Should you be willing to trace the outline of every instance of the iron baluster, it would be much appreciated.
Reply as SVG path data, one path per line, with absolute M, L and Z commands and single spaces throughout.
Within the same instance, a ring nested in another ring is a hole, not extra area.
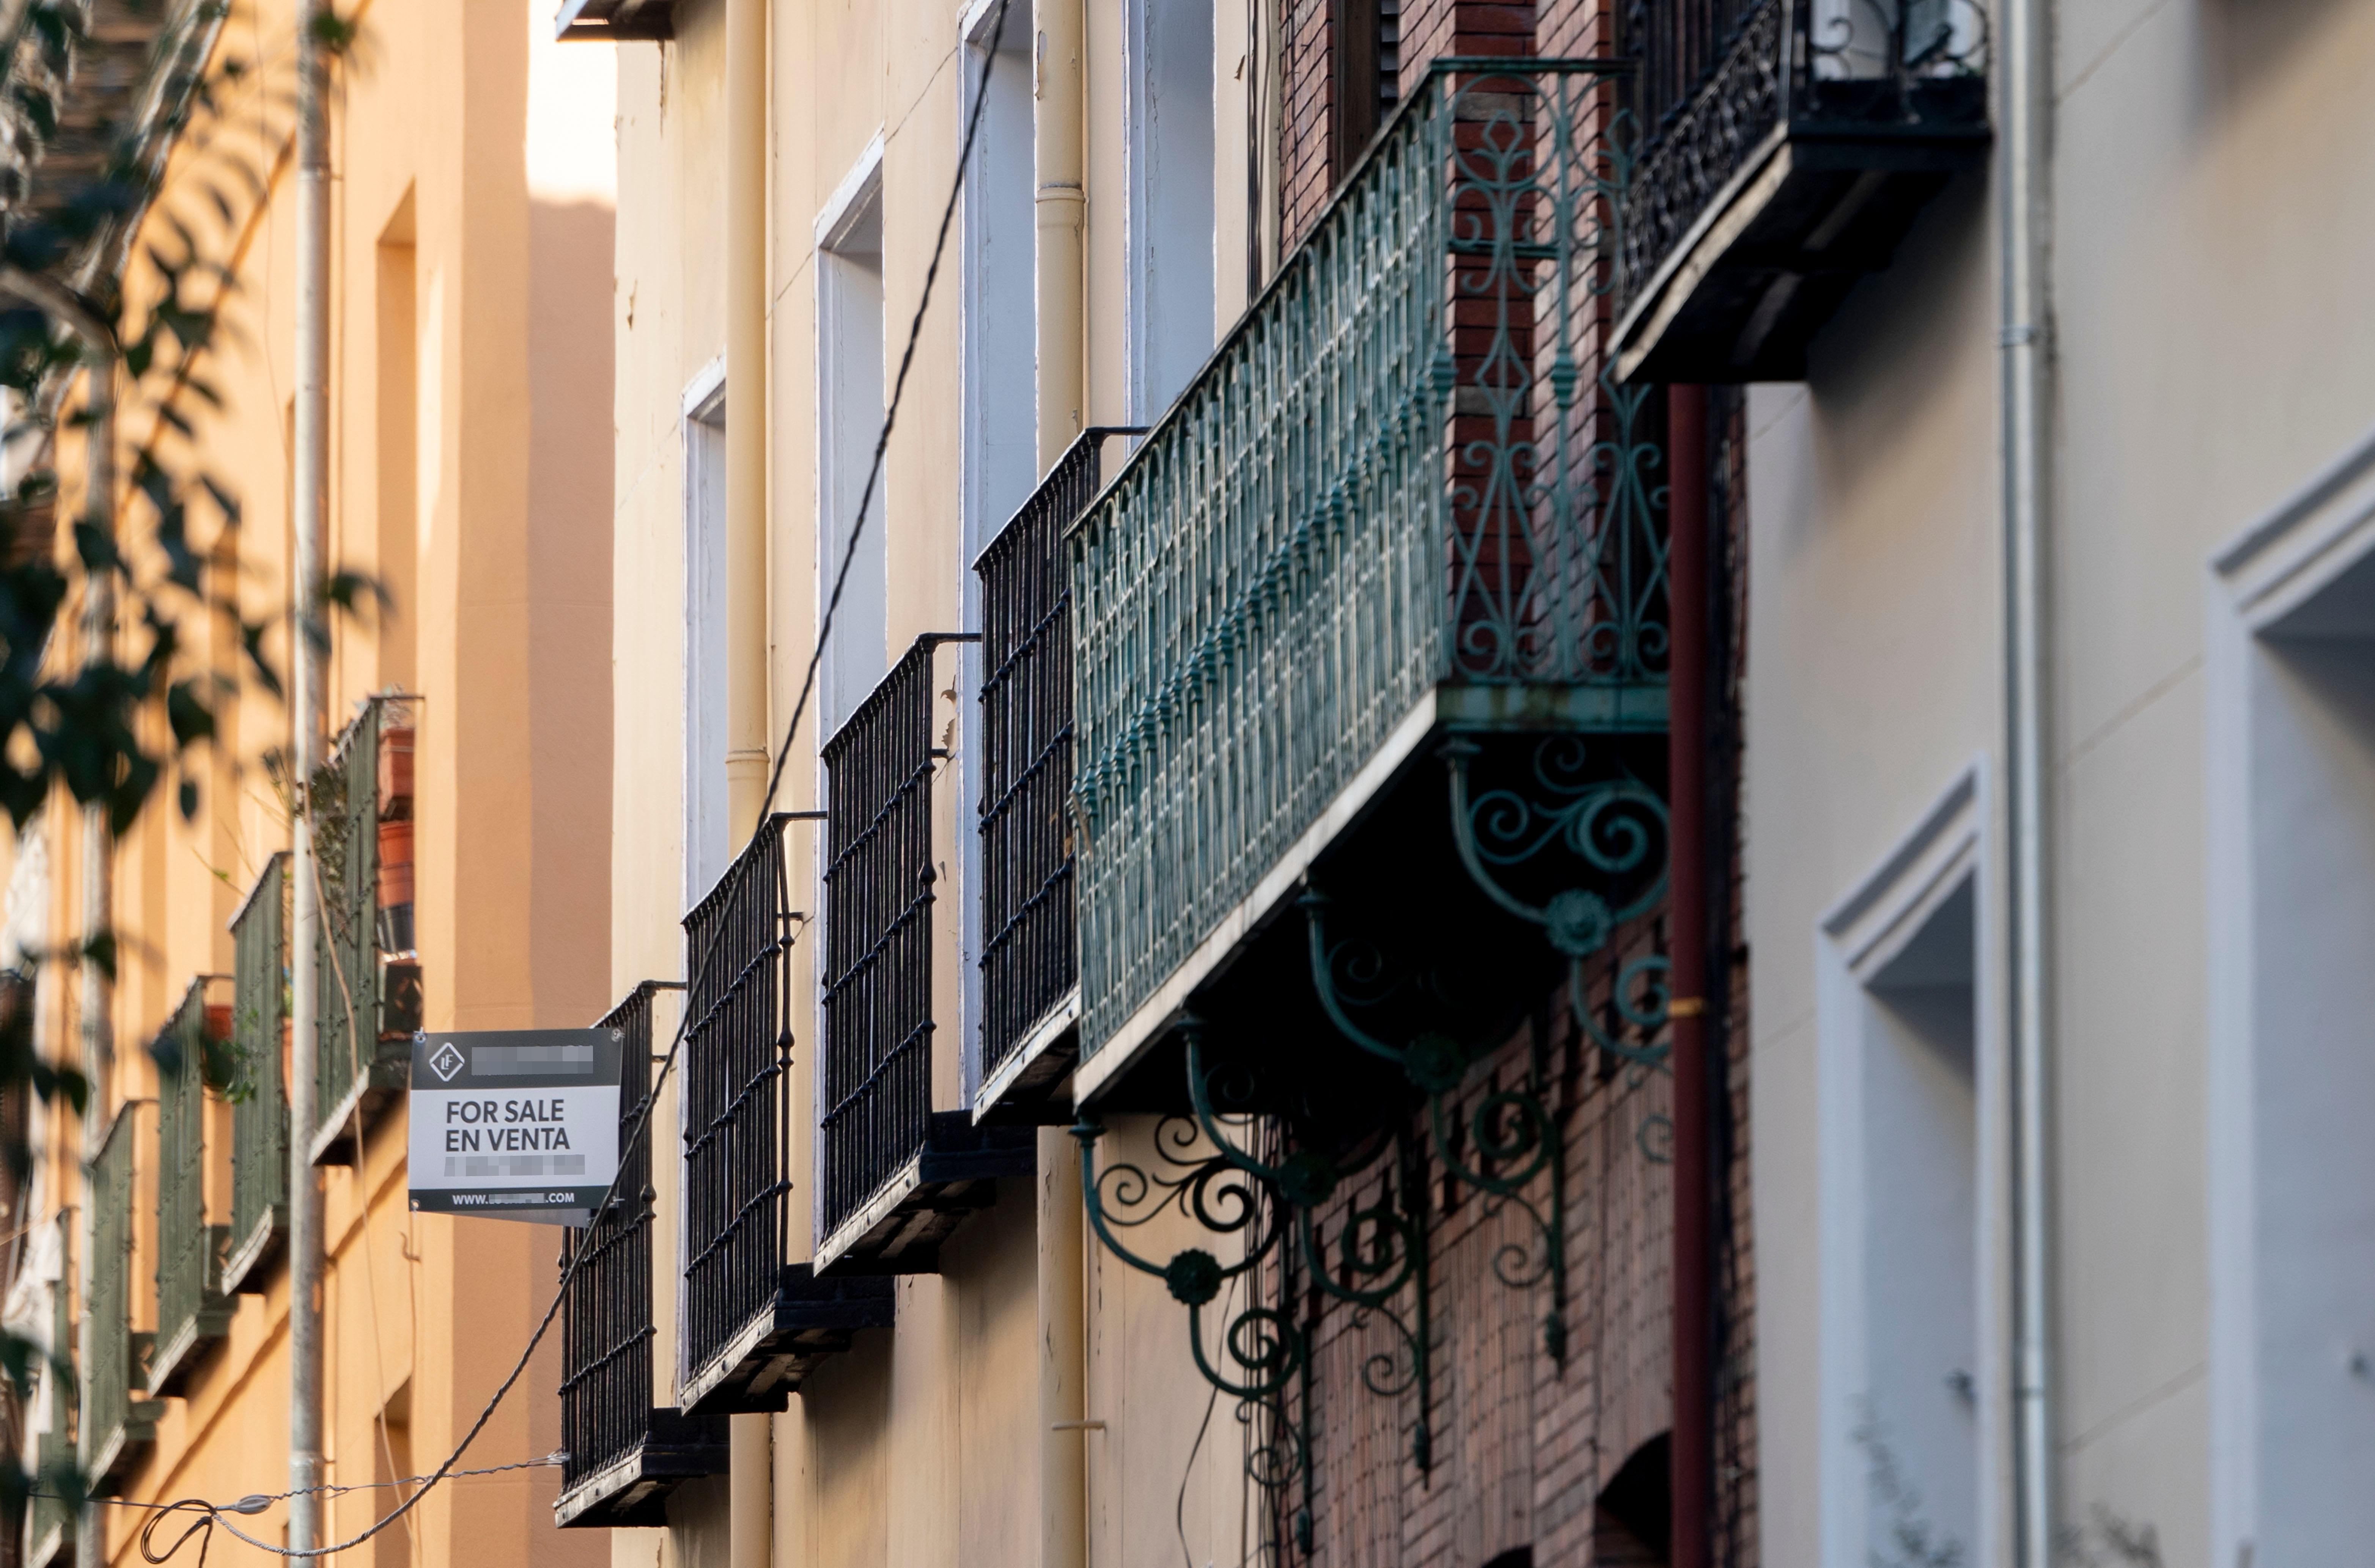
M 791 948 L 806 918 L 790 906 L 784 830 L 796 815 L 778 812 L 762 824 L 742 854 L 684 919 L 690 977 L 682 1055 L 684 1329 L 680 1335 L 679 1383 L 693 1383 L 733 1350 L 735 1339 L 756 1317 L 773 1311 L 786 1261 L 789 1142 L 784 1136 L 786 1065 L 793 1048 Z

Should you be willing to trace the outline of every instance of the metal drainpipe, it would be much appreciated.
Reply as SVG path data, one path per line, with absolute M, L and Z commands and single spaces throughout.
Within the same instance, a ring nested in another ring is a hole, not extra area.
M 727 748 L 725 761 L 729 815 L 735 831 L 757 831 L 768 768 L 767 489 L 768 486 L 768 0 L 728 0 L 726 12 L 727 183 L 726 288 L 727 342 L 726 496 L 726 573 L 727 602 Z M 729 1420 L 728 1568 L 766 1568 L 771 1560 L 773 1527 L 773 1426 L 769 1414 L 738 1414 Z
M 302 1553 L 324 1544 L 322 1485 L 325 1378 L 321 1292 L 325 1266 L 323 1194 L 309 1152 L 317 1120 L 318 975 L 312 961 L 320 923 L 311 805 L 304 796 L 322 760 L 325 674 L 318 628 L 304 630 L 322 615 L 327 494 L 330 177 L 324 56 L 314 39 L 329 8 L 324 0 L 304 0 L 300 8 L 296 268 L 293 574 L 301 623 L 293 652 L 292 749 L 301 805 L 292 826 L 291 1036 L 289 1185 L 290 1397 L 289 1546 Z
M 1046 475 L 1085 427 L 1084 286 L 1084 88 L 1082 64 L 1086 26 L 1083 0 L 1037 0 L 1034 45 L 1034 125 L 1037 444 L 1040 472 Z
M 1672 1106 L 1672 1420 L 1670 1441 L 1671 1562 L 1673 1568 L 1709 1568 L 1713 1507 L 1713 1441 L 1710 1195 L 1710 1076 L 1707 1028 L 1706 693 L 1707 623 L 1707 395 L 1704 385 L 1669 387 L 1669 798 L 1672 872 L 1669 921 Z
M 1035 0 L 1031 44 L 1031 166 L 1038 243 L 1034 259 L 1038 358 L 1038 469 L 1047 474 L 1088 423 L 1088 359 L 1085 355 L 1085 230 L 1088 226 L 1088 185 L 1083 170 L 1087 98 L 1081 62 L 1088 37 L 1088 9 L 1081 0 Z M 1088 1263 L 1083 1253 L 1084 1209 L 1081 1205 L 1081 1152 L 1062 1128 L 1043 1128 L 1038 1142 L 1038 1306 L 1040 1310 L 1040 1568 L 1088 1568 L 1088 1425 L 1083 1425 L 1088 1375 Z
M 2047 0 L 2006 0 L 2003 9 L 2002 317 L 2006 683 L 2008 937 L 2007 1012 L 2013 1098 L 2014 1253 L 2013 1437 L 2015 1520 L 2014 1561 L 2024 1568 L 2051 1568 L 2055 1503 L 2050 1315 L 2051 1301 L 2049 1037 L 2050 956 L 2050 779 L 2047 682 L 2048 415 L 2051 392 L 2050 260 L 2050 18 Z
M 8 268 L 14 290 L 44 305 L 65 321 L 84 343 L 86 364 L 86 520 L 112 539 L 114 535 L 115 348 L 111 333 L 62 291 L 28 281 Z M 111 979 L 99 964 L 86 961 L 81 971 L 82 1067 L 89 1085 L 84 1121 L 85 1159 L 95 1152 L 111 1122 L 113 1052 Z M 86 948 L 112 929 L 112 838 L 105 804 L 94 803 L 83 812 L 83 933 Z M 116 617 L 112 581 L 101 573 L 87 575 L 84 633 L 86 665 L 97 664 L 111 651 Z M 76 1559 L 78 1568 L 98 1568 L 105 1562 L 103 1510 L 86 1503 L 77 1517 Z M 96 1207 L 85 1203 L 78 1284 L 87 1315 L 93 1281 L 89 1228 L 96 1220 Z M 89 1409 L 89 1358 L 84 1357 L 79 1371 L 81 1409 Z
M 1033 40 L 1037 453 L 1040 474 L 1049 472 L 1085 426 L 1084 79 L 1085 6 L 1082 0 L 1036 0 Z M 1086 1232 L 1077 1147 L 1060 1127 L 1039 1133 L 1037 1189 L 1041 1568 L 1085 1568 L 1088 1561 L 1085 1397 L 1086 1362 Z

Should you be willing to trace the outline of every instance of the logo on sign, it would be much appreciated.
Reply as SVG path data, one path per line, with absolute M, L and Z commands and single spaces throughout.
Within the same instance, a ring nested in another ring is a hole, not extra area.
M 467 1065 L 463 1053 L 449 1040 L 431 1059 L 430 1065 L 441 1080 L 450 1082 Z

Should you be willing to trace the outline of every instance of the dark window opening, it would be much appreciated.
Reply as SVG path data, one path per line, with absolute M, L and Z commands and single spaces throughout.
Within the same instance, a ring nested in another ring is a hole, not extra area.
M 1641 1445 L 1601 1490 L 1596 1507 L 1594 1568 L 1662 1568 L 1669 1562 L 1671 1524 L 1669 1436 L 1662 1433 Z

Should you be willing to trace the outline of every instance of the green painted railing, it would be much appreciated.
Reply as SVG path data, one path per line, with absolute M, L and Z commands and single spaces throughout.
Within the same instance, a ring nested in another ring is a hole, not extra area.
M 35 1440 L 32 1456 L 34 1490 L 28 1508 L 25 1568 L 46 1568 L 71 1561 L 77 1513 L 67 1501 L 71 1482 L 77 1474 L 74 1419 L 77 1404 L 76 1371 L 70 1353 L 73 1338 L 74 1226 L 70 1210 L 56 1217 L 59 1274 L 53 1286 L 47 1357 L 40 1370 L 41 1387 L 47 1391 L 47 1426 Z
M 419 1026 L 419 975 L 413 938 L 410 844 L 412 704 L 399 698 L 375 698 L 345 730 L 313 784 L 321 922 L 315 946 L 317 1015 L 316 1083 L 321 1122 L 311 1132 L 315 1161 L 346 1157 L 335 1146 L 358 1114 L 365 1120 L 408 1086 L 411 1032 Z M 403 845 L 404 861 L 384 865 L 383 839 Z
M 1616 387 L 1599 359 L 1626 169 L 1608 134 L 1615 95 L 1603 67 L 1582 62 L 1446 62 L 1404 106 L 1310 235 L 1072 534 L 1083 1055 L 1101 1047 L 1255 888 L 1436 687 L 1558 688 L 1543 710 L 1583 728 L 1661 728 L 1665 652 L 1660 457 L 1644 429 L 1650 391 Z
M 135 1328 L 134 1212 L 136 1190 L 136 1123 L 148 1102 L 132 1102 L 121 1107 L 87 1171 L 89 1258 L 80 1338 L 83 1391 L 78 1433 L 80 1464 L 95 1493 L 110 1493 L 134 1454 L 151 1441 L 161 1404 L 134 1396 L 143 1383 L 150 1336 Z
M 156 1159 L 158 1327 L 147 1381 L 151 1395 L 176 1393 L 205 1350 L 228 1332 L 232 1311 L 221 1290 L 221 1267 L 229 1228 L 209 1223 L 206 1190 L 209 1077 L 223 1078 L 229 1060 L 227 1008 L 209 1008 L 209 977 L 194 978 L 155 1053 L 159 1067 Z
M 289 1113 L 283 1074 L 284 1036 L 289 1006 L 287 933 L 289 856 L 274 854 L 232 924 L 235 951 L 230 1098 L 232 1103 L 231 1217 L 224 1290 L 261 1289 L 261 1280 L 253 1278 L 277 1251 L 286 1232 L 289 1185 Z

